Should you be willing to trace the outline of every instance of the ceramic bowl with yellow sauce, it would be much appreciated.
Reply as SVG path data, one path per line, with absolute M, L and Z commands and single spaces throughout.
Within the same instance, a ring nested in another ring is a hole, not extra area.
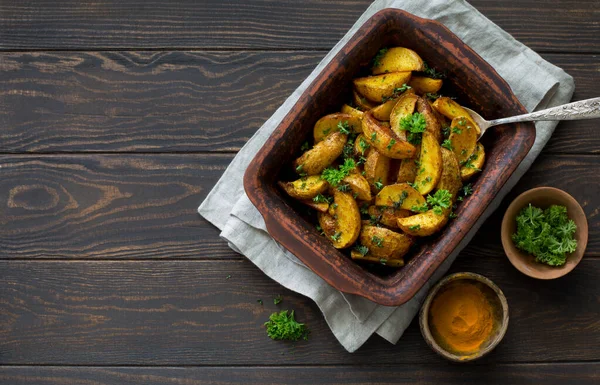
M 449 275 L 436 284 L 429 293 L 421 309 L 420 316 L 420 326 L 422 335 L 429 346 L 437 353 L 447 359 L 457 362 L 467 362 L 483 357 L 495 348 L 505 335 L 509 322 L 508 305 L 506 298 L 500 289 L 490 279 L 474 273 L 464 272 Z

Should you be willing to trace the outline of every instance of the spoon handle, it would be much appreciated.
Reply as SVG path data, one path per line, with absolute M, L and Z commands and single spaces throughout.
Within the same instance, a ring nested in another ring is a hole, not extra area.
M 600 118 L 600 97 L 588 99 L 566 104 L 527 114 L 511 117 L 498 119 L 490 121 L 490 125 L 493 126 L 503 124 L 527 121 L 539 121 L 568 120 L 578 120 Z

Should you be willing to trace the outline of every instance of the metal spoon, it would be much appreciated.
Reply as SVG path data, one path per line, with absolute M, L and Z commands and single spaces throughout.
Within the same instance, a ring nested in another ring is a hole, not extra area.
M 504 124 L 528 121 L 544 121 L 567 120 L 578 120 L 600 118 L 600 97 L 597 97 L 562 105 L 531 113 L 488 121 L 482 118 L 479 114 L 468 108 L 464 107 L 474 120 L 479 126 L 481 130 L 479 137 L 480 139 L 489 127 Z

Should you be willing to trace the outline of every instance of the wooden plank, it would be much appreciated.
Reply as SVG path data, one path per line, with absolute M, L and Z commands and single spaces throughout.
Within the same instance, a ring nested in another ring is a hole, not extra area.
M 174 258 L 231 257 L 232 253 L 218 237 L 219 231 L 197 214 L 196 209 L 234 157 L 230 154 L 189 155 L 124 155 L 56 156 L 0 157 L 0 258 Z
M 132 0 L 127 1 L 107 0 L 93 2 L 64 0 L 49 3 L 37 0 L 29 0 L 16 3 L 4 2 L 0 8 L 0 48 L 7 50 L 18 49 L 186 48 L 202 49 L 211 48 L 305 48 L 329 49 L 341 38 L 370 4 L 372 0 L 325 2 L 314 0 L 298 2 L 288 0 L 272 1 L 240 1 L 233 4 L 216 0 L 197 2 L 193 1 L 167 2 Z M 498 2 L 487 0 L 472 0 L 471 4 L 493 21 L 520 40 L 535 49 L 559 52 L 599 52 L 600 42 L 598 31 L 599 11 L 595 0 L 580 0 L 576 1 L 548 0 L 542 8 L 535 0 Z
M 513 385 L 537 383 L 542 382 L 547 385 L 560 385 L 572 383 L 580 385 L 597 384 L 600 379 L 600 363 L 585 363 L 559 364 L 512 365 L 472 365 L 468 367 L 453 365 L 414 364 L 389 367 L 372 364 L 365 366 L 306 367 L 240 368 L 236 367 L 224 368 L 200 367 L 172 368 L 128 368 L 54 367 L 0 367 L 0 381 L 16 385 L 73 385 L 78 384 L 110 385 L 125 384 L 161 385 L 260 384 L 296 384 L 365 385 L 369 384 L 388 385 L 396 384 L 425 385 L 429 384 L 468 385 L 482 382 L 488 385 Z
M 236 151 L 243 145 L 310 72 L 324 54 L 317 52 L 269 52 L 265 53 L 239 52 L 48 52 L 0 54 L 0 117 L 4 132 L 0 139 L 0 152 L 121 151 L 161 152 L 204 151 Z
M 230 251 L 226 244 L 218 238 L 219 231 L 197 214 L 195 209 L 214 185 L 232 158 L 232 154 L 169 154 L 148 155 L 90 155 L 0 156 L 0 259 L 24 258 L 47 259 L 120 259 L 243 258 Z M 550 155 L 541 156 L 492 217 L 488 220 L 467 250 L 471 248 L 480 255 L 502 255 L 498 228 L 505 209 L 515 196 L 530 188 L 545 185 L 561 188 L 572 194 L 583 206 L 588 218 L 590 236 L 586 256 L 600 256 L 600 204 L 597 186 L 588 182 L 595 179 L 600 171 L 600 158 L 596 156 Z
M 64 52 L 10 53 L 0 54 L 0 119 L 4 132 L 0 139 L 0 152 L 97 152 L 101 151 L 124 152 L 237 151 L 308 75 L 325 54 L 314 52 Z M 596 134 L 597 121 L 561 122 L 547 149 L 556 153 L 600 153 L 600 137 Z M 570 55 L 548 54 L 543 57 L 574 75 L 577 87 L 574 100 L 597 96 L 596 84 L 600 79 L 597 69 L 598 55 Z
M 247 261 L 206 261 L 0 261 L 0 339 L 1 363 L 8 365 L 195 365 L 209 366 L 232 365 L 347 365 L 376 363 L 382 365 L 426 362 L 439 365 L 445 362 L 426 346 L 414 321 L 396 347 L 375 336 L 355 354 L 347 354 L 330 332 L 319 310 L 310 300 L 284 289 Z M 597 342 L 600 338 L 600 308 L 597 304 L 600 291 L 597 281 L 600 271 L 600 258 L 584 259 L 576 269 L 564 278 L 547 282 L 533 280 L 514 269 L 502 254 L 491 257 L 462 255 L 454 265 L 452 271 L 470 271 L 483 274 L 497 283 L 507 296 L 512 319 L 505 340 L 482 363 L 495 363 L 600 360 Z M 311 330 L 310 340 L 292 344 L 272 341 L 267 337 L 263 324 L 271 313 L 282 309 L 294 309 L 299 322 L 306 322 Z M 283 303 L 274 306 L 273 297 L 283 294 Z

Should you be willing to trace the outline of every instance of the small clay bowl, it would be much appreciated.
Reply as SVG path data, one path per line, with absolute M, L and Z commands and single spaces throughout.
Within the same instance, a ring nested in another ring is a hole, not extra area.
M 451 361 L 458 362 L 469 362 L 480 358 L 486 355 L 494 349 L 503 338 L 508 327 L 509 319 L 508 303 L 504 294 L 492 281 L 481 275 L 468 272 L 461 272 L 447 276 L 435 285 L 431 290 L 421 308 L 419 319 L 421 332 L 427 344 L 438 354 Z M 473 353 L 466 354 L 454 351 L 446 347 L 434 328 L 430 326 L 430 307 L 436 295 L 444 290 L 462 280 L 467 280 L 476 285 L 480 288 L 491 305 L 493 318 L 493 327 L 491 335 L 482 345 L 479 350 Z
M 505 253 L 512 264 L 524 274 L 534 278 L 547 280 L 561 277 L 572 271 L 581 260 L 585 251 L 588 239 L 588 225 L 585 213 L 577 201 L 570 195 L 562 190 L 550 187 L 539 187 L 527 191 L 518 196 L 509 206 L 503 218 L 501 229 L 501 239 Z M 534 256 L 517 249 L 511 237 L 516 231 L 516 218 L 521 210 L 530 204 L 534 206 L 544 209 L 552 205 L 561 205 L 566 207 L 568 217 L 574 221 L 577 227 L 574 237 L 577 241 L 577 249 L 567 256 L 566 263 L 562 266 L 555 267 L 536 262 Z

